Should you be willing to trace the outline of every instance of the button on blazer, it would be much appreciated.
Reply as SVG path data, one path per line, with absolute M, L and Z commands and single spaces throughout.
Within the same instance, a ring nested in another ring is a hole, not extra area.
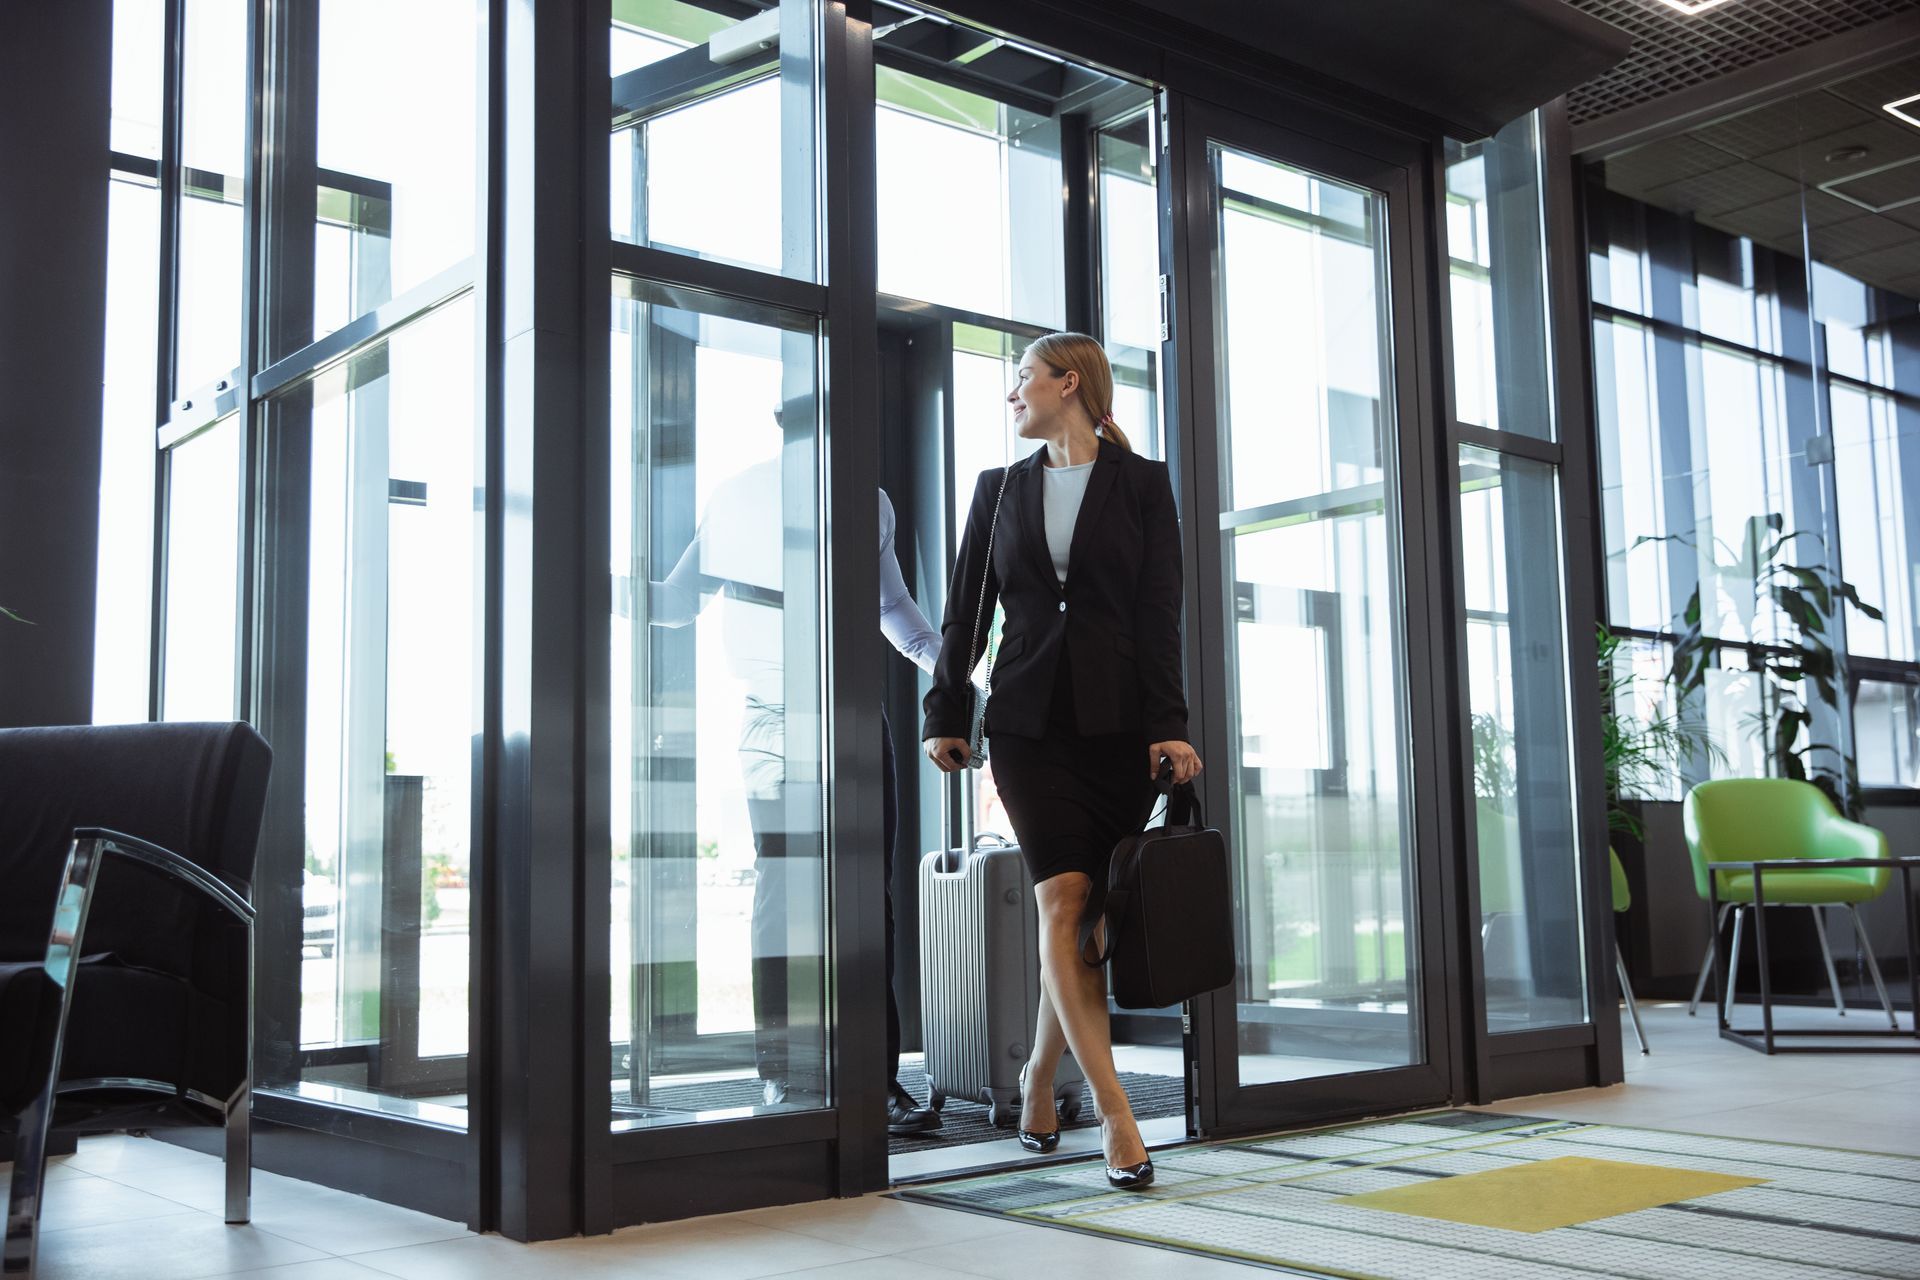
M 987 716 L 988 733 L 1044 738 L 1061 656 L 1068 653 L 1078 731 L 1083 735 L 1129 733 L 1147 742 L 1188 740 L 1181 646 L 1182 563 L 1178 519 L 1167 467 L 1103 439 L 1072 532 L 1066 584 L 1059 582 L 1045 535 L 1043 462 L 1046 446 L 1010 466 L 982 472 L 977 482 L 949 587 L 932 687 L 925 697 L 923 739 L 970 735 L 968 687 L 976 612 L 985 578 L 985 600 L 979 645 L 984 648 L 996 602 L 1005 607 L 1004 630 L 993 666 Z M 1007 475 L 990 565 L 985 554 L 1003 471 Z

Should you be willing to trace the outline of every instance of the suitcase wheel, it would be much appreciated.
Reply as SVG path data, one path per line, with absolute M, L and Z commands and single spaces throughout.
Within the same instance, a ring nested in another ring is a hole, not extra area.
M 1062 1122 L 1071 1122 L 1078 1119 L 1082 1111 L 1082 1091 L 1076 1086 L 1056 1096 L 1056 1109 Z
M 989 1123 L 996 1128 L 1008 1127 L 1015 1122 L 1011 1106 L 997 1098 L 992 1098 L 989 1103 Z
M 936 1112 L 941 1111 L 948 1096 L 937 1085 L 930 1083 L 929 1088 L 929 1107 Z

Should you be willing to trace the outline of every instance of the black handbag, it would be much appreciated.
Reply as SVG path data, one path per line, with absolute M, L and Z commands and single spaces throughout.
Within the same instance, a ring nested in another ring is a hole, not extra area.
M 1122 838 L 1112 851 L 1104 916 L 1108 933 L 1105 953 L 1086 960 L 1089 965 L 1109 964 L 1113 1002 L 1125 1009 L 1162 1009 L 1232 983 L 1236 969 L 1228 853 L 1222 832 L 1205 826 L 1198 798 L 1190 782 L 1169 789 L 1166 825 Z M 1100 916 L 1081 921 L 1080 952 L 1085 958 Z

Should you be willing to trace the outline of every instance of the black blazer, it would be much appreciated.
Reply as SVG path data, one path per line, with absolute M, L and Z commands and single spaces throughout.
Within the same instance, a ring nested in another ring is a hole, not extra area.
M 1045 540 L 1043 447 L 1010 467 L 983 472 L 978 479 L 949 588 L 932 688 L 925 698 L 923 738 L 969 736 L 968 669 L 983 572 L 986 576 L 982 646 L 997 600 L 1006 610 L 1004 632 L 992 671 L 988 731 L 1044 738 L 1062 649 L 1069 653 L 1078 730 L 1083 734 L 1134 733 L 1145 743 L 1188 739 L 1181 645 L 1182 564 L 1177 512 L 1166 466 L 1102 440 L 1071 538 L 1067 583 L 1061 587 Z M 982 563 L 1003 471 L 1007 479 L 990 566 Z

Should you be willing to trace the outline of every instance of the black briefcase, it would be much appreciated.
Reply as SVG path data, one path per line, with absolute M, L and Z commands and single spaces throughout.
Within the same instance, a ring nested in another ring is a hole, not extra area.
M 1118 1006 L 1131 1009 L 1164 1008 L 1230 984 L 1236 975 L 1228 852 L 1221 831 L 1205 827 L 1197 796 L 1190 783 L 1170 789 L 1166 825 L 1123 838 L 1112 850 L 1105 915 L 1108 933 L 1106 953 L 1086 961 L 1091 965 L 1109 963 L 1112 997 Z M 1085 957 L 1097 922 L 1090 918 L 1081 924 L 1081 952 Z

